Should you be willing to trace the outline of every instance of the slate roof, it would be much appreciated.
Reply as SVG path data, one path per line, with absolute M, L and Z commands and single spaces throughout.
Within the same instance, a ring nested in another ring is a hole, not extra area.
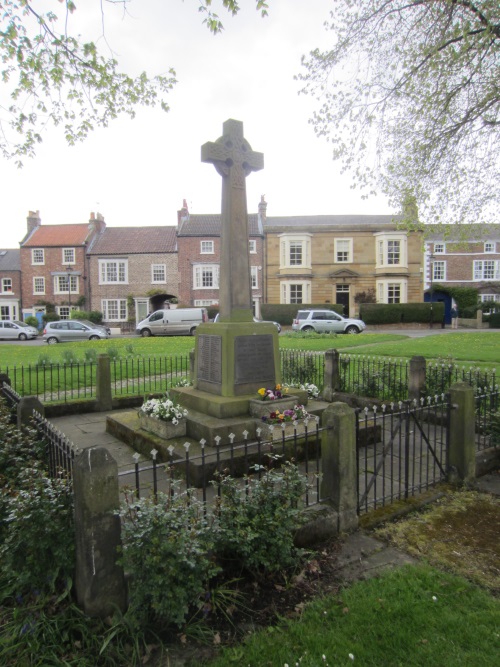
M 294 228 L 304 230 L 321 230 L 329 227 L 361 230 L 368 228 L 379 228 L 386 225 L 393 227 L 398 220 L 400 216 L 392 215 L 309 215 L 305 216 L 269 216 L 264 222 L 264 229 L 267 231 L 277 228 Z
M 193 214 L 186 220 L 184 220 L 178 233 L 179 237 L 192 236 L 196 237 L 205 236 L 214 236 L 219 237 L 221 232 L 221 214 Z M 254 214 L 248 214 L 249 236 L 261 236 L 258 225 L 258 217 L 255 212 Z
M 35 229 L 27 239 L 21 243 L 22 247 L 74 247 L 84 245 L 89 235 L 89 224 L 83 224 L 41 225 Z
M 3 248 L 0 252 L 0 271 L 16 271 L 21 269 L 20 258 L 20 249 L 9 249 L 3 250 Z
M 489 224 L 441 225 L 425 225 L 425 241 L 462 242 L 469 242 L 491 240 L 500 240 L 500 224 Z
M 142 254 L 151 253 L 169 253 L 176 252 L 176 227 L 160 226 L 148 226 L 144 227 L 108 227 L 97 238 L 90 248 L 88 254 L 95 255 Z

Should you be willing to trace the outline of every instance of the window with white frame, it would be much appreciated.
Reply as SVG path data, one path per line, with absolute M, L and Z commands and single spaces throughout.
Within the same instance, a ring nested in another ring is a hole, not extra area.
M 1 282 L 1 285 L 2 293 L 11 293 L 12 291 L 12 279 L 10 278 L 3 278 Z
M 434 243 L 434 254 L 443 254 L 445 251 L 445 244 L 443 243 Z
M 70 307 L 68 306 L 57 306 L 56 308 L 56 312 L 57 312 L 60 319 L 63 320 L 70 319 Z
M 74 275 L 69 275 L 69 284 L 68 281 L 68 275 L 59 275 L 54 277 L 54 294 L 60 294 L 77 293 L 79 290 L 79 285 L 78 276 Z
M 255 239 L 251 239 L 250 241 L 249 239 L 249 253 L 254 254 L 257 252 L 257 242 Z
M 432 272 L 433 280 L 437 281 L 442 280 L 440 281 L 446 280 L 446 261 L 434 261 L 432 264 Z
M 33 248 L 31 252 L 32 256 L 32 264 L 35 265 L 43 265 L 45 262 L 45 258 L 44 249 L 42 248 Z
M 334 254 L 335 252 L 334 263 L 352 263 L 352 239 L 335 239 L 335 247 Z
M 473 263 L 473 280 L 500 280 L 500 261 L 496 260 L 475 260 Z
M 215 264 L 209 264 L 207 265 L 193 265 L 193 283 L 194 289 L 219 289 L 219 266 Z
M 487 253 L 495 253 L 496 249 L 496 245 L 495 242 L 485 242 L 484 245 L 484 252 Z
M 377 280 L 376 284 L 377 294 L 377 299 L 378 303 L 407 303 L 407 280 L 395 281 L 388 279 L 384 280 Z
M 500 294 L 481 294 L 480 297 L 481 302 L 500 302 Z
M 311 268 L 311 237 L 307 234 L 302 235 L 280 235 L 280 268 Z
M 151 267 L 152 279 L 152 283 L 166 283 L 166 264 L 153 264 Z
M 200 253 L 203 254 L 213 254 L 214 252 L 214 241 L 212 240 L 202 240 L 200 243 Z
M 308 281 L 299 282 L 295 281 L 281 281 L 281 303 L 286 304 L 297 304 L 310 303 L 311 287 L 311 283 Z
M 407 266 L 407 236 L 403 233 L 397 234 L 375 233 L 377 246 L 376 261 L 377 268 L 383 267 L 400 266 Z
M 124 259 L 117 260 L 101 259 L 99 262 L 99 284 L 128 284 L 128 260 Z
M 34 277 L 33 280 L 33 294 L 45 294 L 45 278 L 43 277 Z
M 103 299 L 101 302 L 101 309 L 103 313 L 103 319 L 108 322 L 117 321 L 127 321 L 127 299 Z
M 251 288 L 254 289 L 258 289 L 259 285 L 258 279 L 258 275 L 259 267 L 255 266 L 251 266 L 250 268 L 251 282 Z
M 194 300 L 194 306 L 202 307 L 205 306 L 205 307 L 213 305 L 216 305 L 220 302 L 216 299 L 198 299 Z
M 73 248 L 63 248 L 62 251 L 62 263 L 66 265 L 74 264 L 75 262 L 75 249 Z

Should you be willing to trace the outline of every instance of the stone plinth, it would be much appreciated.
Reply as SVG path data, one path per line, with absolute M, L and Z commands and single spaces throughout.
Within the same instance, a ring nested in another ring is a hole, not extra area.
M 284 429 L 281 423 L 272 425 L 262 422 L 257 426 L 261 429 L 261 433 L 260 437 L 262 441 L 281 441 L 283 438 L 283 431 L 286 438 L 291 438 L 295 436 L 303 438 L 306 431 L 305 421 L 301 420 L 295 426 L 294 422 L 284 422 L 285 425 Z M 307 427 L 308 435 L 314 434 L 316 430 L 316 421 L 312 419 L 308 421 Z
M 293 409 L 296 404 L 301 404 L 297 396 L 291 395 L 285 398 L 272 400 L 265 400 L 253 399 L 249 401 L 249 414 L 254 417 L 259 419 L 264 416 L 268 416 L 273 412 L 279 412 L 281 413 L 285 410 Z
M 186 421 L 184 418 L 176 424 L 169 422 L 160 420 L 145 414 L 139 411 L 138 414 L 139 421 L 141 428 L 147 431 L 167 440 L 173 438 L 181 437 L 186 435 Z
M 235 322 L 220 322 L 214 323 L 205 323 L 198 326 L 196 334 L 194 372 L 194 389 L 211 394 L 229 398 L 255 394 L 261 387 L 272 386 L 281 383 L 281 373 L 278 338 L 278 333 L 273 323 Z

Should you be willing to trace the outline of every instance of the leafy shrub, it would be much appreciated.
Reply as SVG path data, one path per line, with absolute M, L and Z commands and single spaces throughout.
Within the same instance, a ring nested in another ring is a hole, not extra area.
M 168 624 L 182 625 L 190 610 L 198 605 L 200 598 L 208 589 L 208 583 L 220 570 L 212 556 L 214 535 L 204 516 L 203 505 L 187 493 L 174 496 L 159 494 L 157 502 L 147 498 L 139 500 L 130 497 L 121 510 L 123 544 L 121 562 L 126 572 L 130 575 L 129 590 L 129 607 L 128 614 L 140 624 L 152 623 L 158 626 Z
M 52 359 L 48 353 L 44 352 L 39 355 L 37 360 L 36 362 L 36 366 L 48 366 L 52 363 Z
M 62 352 L 62 357 L 63 363 L 67 364 L 68 365 L 74 364 L 78 364 L 78 360 L 77 356 L 73 350 L 65 348 Z
M 71 313 L 71 319 L 83 320 L 87 320 L 92 322 L 96 324 L 101 324 L 103 321 L 103 313 L 99 311 L 94 311 L 72 310 Z
M 34 316 L 28 316 L 27 318 L 26 316 L 25 322 L 27 325 L 32 326 L 38 329 L 39 328 L 39 324 L 38 319 Z
M 51 479 L 47 477 L 46 472 L 39 464 L 33 467 L 22 468 L 17 480 L 20 487 L 3 498 L 3 507 L 6 529 L 0 548 L 0 573 L 2 596 L 9 596 L 13 594 L 22 595 L 36 590 L 45 593 L 52 592 L 61 581 L 66 582 L 72 574 L 74 566 L 73 496 L 70 490 L 70 483 L 65 479 Z
M 306 479 L 294 464 L 286 461 L 279 470 L 271 468 L 266 470 L 260 479 L 247 477 L 244 486 L 238 481 L 229 476 L 224 476 L 217 482 L 221 487 L 221 494 L 216 533 L 216 547 L 217 553 L 227 559 L 235 560 L 247 570 L 255 575 L 265 572 L 276 572 L 296 565 L 300 557 L 300 552 L 294 547 L 293 538 L 299 513 L 298 504 L 300 499 L 305 492 L 307 484 Z
M 98 352 L 96 348 L 94 347 L 90 347 L 92 348 L 86 348 L 84 352 L 84 358 L 85 362 L 90 363 L 96 363 L 97 361 Z

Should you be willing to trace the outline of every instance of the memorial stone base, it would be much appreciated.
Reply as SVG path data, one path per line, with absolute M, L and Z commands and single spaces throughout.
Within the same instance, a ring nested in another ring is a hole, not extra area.
M 198 326 L 196 336 L 194 370 L 194 388 L 211 395 L 230 398 L 254 395 L 261 387 L 272 387 L 281 382 L 281 373 L 278 338 L 278 332 L 273 324 L 257 323 L 251 322 L 228 322 L 206 323 Z

